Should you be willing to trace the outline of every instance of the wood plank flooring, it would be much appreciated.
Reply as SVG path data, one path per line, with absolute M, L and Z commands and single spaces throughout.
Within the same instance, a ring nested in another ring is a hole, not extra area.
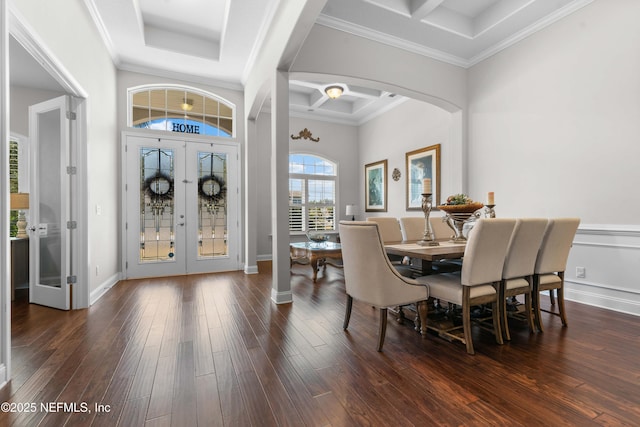
M 355 300 L 349 331 L 341 330 L 346 300 L 342 271 L 329 266 L 313 285 L 309 266 L 293 266 L 292 274 L 293 304 L 277 306 L 271 302 L 271 271 L 246 276 L 242 272 L 122 281 L 88 310 L 65 312 L 29 304 L 19 297 L 12 308 L 13 380 L 0 391 L 0 401 L 14 405 L 35 404 L 35 410 L 0 414 L 0 426 L 424 426 L 640 426 L 640 318 L 568 302 L 569 328 L 562 328 L 559 318 L 544 314 L 545 333 L 530 335 L 524 323 L 511 323 L 512 342 L 499 347 L 489 333 L 476 329 L 474 339 L 477 355 L 468 356 L 463 345 L 430 335 L 424 340 L 409 324 L 399 325 L 390 317 L 383 353 L 376 352 L 377 310 Z

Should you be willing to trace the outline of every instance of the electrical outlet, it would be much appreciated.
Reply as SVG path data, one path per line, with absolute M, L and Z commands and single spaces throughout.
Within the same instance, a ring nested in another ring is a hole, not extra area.
M 576 278 L 585 278 L 586 276 L 586 271 L 585 267 L 576 267 Z

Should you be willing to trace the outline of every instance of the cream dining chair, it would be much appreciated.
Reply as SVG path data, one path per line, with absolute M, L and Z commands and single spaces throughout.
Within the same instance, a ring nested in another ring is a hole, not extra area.
M 379 326 L 377 351 L 382 351 L 386 332 L 387 318 L 387 308 L 417 303 L 422 334 L 426 323 L 427 306 L 426 301 L 429 296 L 429 287 L 422 281 L 414 280 L 400 275 L 390 262 L 386 254 L 377 223 L 372 221 L 340 221 L 339 225 L 347 300 L 343 329 L 347 330 L 349 323 L 354 298 L 355 299 L 379 308 Z
M 482 218 L 477 221 L 468 238 L 461 272 L 438 274 L 423 277 L 424 281 L 428 283 L 430 296 L 437 299 L 461 306 L 462 312 L 462 326 L 439 332 L 441 334 L 463 342 L 466 346 L 467 353 L 474 354 L 471 329 L 471 307 L 475 305 L 492 304 L 492 313 L 493 327 L 496 340 L 499 344 L 503 344 L 500 307 L 498 303 L 498 288 L 502 278 L 503 268 L 509 242 L 516 223 L 515 219 L 486 219 Z M 463 338 L 451 332 L 463 329 Z
M 567 326 L 567 322 L 564 301 L 564 274 L 568 257 L 580 220 L 579 218 L 554 218 L 548 222 L 535 265 L 533 279 L 533 306 L 535 323 L 539 331 L 543 332 L 543 325 L 541 317 L 540 292 L 547 291 L 552 295 L 553 289 L 557 291 L 558 312 L 548 311 L 549 313 L 560 316 L 563 326 Z
M 394 217 L 368 217 L 365 221 L 374 222 L 378 225 L 378 227 L 381 239 L 385 243 L 399 242 L 403 240 L 402 233 L 398 219 Z M 389 259 L 403 276 L 411 277 L 413 275 L 413 271 L 409 265 L 404 265 L 404 257 L 396 255 L 386 255 Z
M 535 331 L 532 309 L 531 296 L 534 269 L 538 252 L 543 238 L 548 220 L 543 218 L 523 218 L 517 220 L 509 244 L 503 270 L 499 291 L 499 302 L 502 315 L 502 331 L 506 340 L 511 340 L 508 324 L 508 315 L 506 303 L 506 298 L 524 294 L 525 302 L 525 309 L 523 313 L 531 331 Z
M 425 221 L 424 217 L 401 217 L 399 220 L 403 240 L 412 242 L 422 240 L 424 236 Z M 446 223 L 442 221 L 442 217 L 430 217 L 430 225 L 436 239 L 443 239 L 450 238 L 454 232 Z M 432 262 L 432 269 L 436 272 L 440 273 L 458 271 L 462 268 L 460 260 L 440 260 Z M 420 266 L 415 267 L 419 268 Z

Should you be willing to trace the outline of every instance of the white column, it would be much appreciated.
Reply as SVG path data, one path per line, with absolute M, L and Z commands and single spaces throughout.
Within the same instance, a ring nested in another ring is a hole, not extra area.
M 258 163 L 257 132 L 255 119 L 248 119 L 246 122 L 246 140 L 244 158 L 245 162 L 244 169 L 245 186 L 244 191 L 244 211 L 245 223 L 244 238 L 245 242 L 244 269 L 245 274 L 254 274 L 258 273 L 257 258 L 257 230 L 258 206 L 257 193 L 258 173 L 257 175 Z
M 271 99 L 271 116 L 272 124 L 271 147 L 272 228 L 273 241 L 272 246 L 273 267 L 272 300 L 278 304 L 292 302 L 290 275 L 289 246 L 288 211 L 288 166 L 289 144 L 289 114 L 288 73 L 276 70 L 272 84 Z

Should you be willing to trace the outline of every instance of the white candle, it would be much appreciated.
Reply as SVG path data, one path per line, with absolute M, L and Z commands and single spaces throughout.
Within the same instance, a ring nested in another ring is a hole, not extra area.
M 494 192 L 488 192 L 487 201 L 489 202 L 486 204 L 490 205 L 494 205 L 495 203 L 494 196 Z
M 425 194 L 432 194 L 432 188 L 431 179 L 429 178 L 424 178 L 423 181 L 423 189 L 422 193 Z

